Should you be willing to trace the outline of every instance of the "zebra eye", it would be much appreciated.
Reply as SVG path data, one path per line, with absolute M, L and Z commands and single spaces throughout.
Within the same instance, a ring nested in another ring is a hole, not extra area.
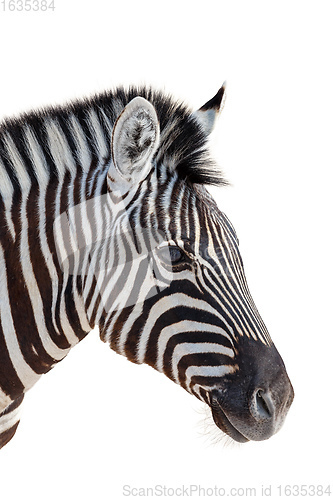
M 161 260 L 166 264 L 173 265 L 173 264 L 177 264 L 184 261 L 185 260 L 185 256 L 183 252 L 179 247 L 175 246 L 168 246 L 162 248 L 158 250 L 158 255 Z

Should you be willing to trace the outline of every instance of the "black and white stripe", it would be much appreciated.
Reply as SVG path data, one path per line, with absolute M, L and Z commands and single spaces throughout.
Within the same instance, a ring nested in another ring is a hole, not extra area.
M 226 376 L 239 371 L 239 341 L 244 338 L 268 347 L 273 344 L 248 291 L 235 232 L 225 215 L 221 213 L 202 184 L 225 184 L 224 179 L 207 155 L 206 140 L 211 124 L 211 111 L 220 107 L 224 91 L 196 114 L 164 95 L 146 88 L 126 90 L 121 89 L 62 107 L 48 109 L 3 122 L 0 132 L 0 445 L 6 444 L 15 432 L 18 422 L 18 412 L 24 394 L 38 379 L 58 362 L 96 325 L 100 326 L 101 338 L 115 350 L 135 363 L 148 363 L 209 404 L 209 392 Z M 163 247 L 176 248 L 181 256 L 179 262 L 164 262 Z M 204 112 L 209 111 L 209 120 L 201 120 Z

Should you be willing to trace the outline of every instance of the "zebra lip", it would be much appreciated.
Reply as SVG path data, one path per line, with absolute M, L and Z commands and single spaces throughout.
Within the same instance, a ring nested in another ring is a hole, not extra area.
M 234 427 L 231 423 L 218 401 L 213 400 L 211 404 L 212 415 L 215 423 L 224 433 L 228 435 L 237 442 L 242 443 L 250 441 Z

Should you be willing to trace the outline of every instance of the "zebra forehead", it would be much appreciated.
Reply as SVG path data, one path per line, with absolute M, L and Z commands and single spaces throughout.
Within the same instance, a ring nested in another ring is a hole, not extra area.
M 78 158 L 82 153 L 79 146 L 82 142 L 82 129 L 87 137 L 84 146 L 89 148 L 88 155 L 95 159 L 98 155 L 107 158 L 110 153 L 112 128 L 117 118 L 124 108 L 133 98 L 140 96 L 150 101 L 156 111 L 160 126 L 160 144 L 155 156 L 155 166 L 163 174 L 163 167 L 167 166 L 178 173 L 179 177 L 187 180 L 194 184 L 226 185 L 227 183 L 221 171 L 209 156 L 207 145 L 207 136 L 200 124 L 189 107 L 163 92 L 144 86 L 126 89 L 122 87 L 83 99 L 72 101 L 62 105 L 48 107 L 30 112 L 24 113 L 15 118 L 5 119 L 0 125 L 0 144 L 4 136 L 16 137 L 20 129 L 44 130 L 45 123 L 57 123 L 57 132 L 63 135 L 70 146 L 73 157 Z
M 156 191 L 151 194 L 155 197 L 156 208 L 158 213 L 163 215 L 157 219 L 161 226 L 161 230 L 170 236 L 171 239 L 187 240 L 189 242 L 208 245 L 208 235 L 210 243 L 219 246 L 222 241 L 233 247 L 239 247 L 239 241 L 235 229 L 229 219 L 220 209 L 205 186 L 201 185 L 188 183 L 186 180 L 179 180 L 176 175 L 169 183 L 159 185 L 159 182 L 155 186 Z M 211 235 L 215 235 L 212 241 Z
M 190 187 L 190 189 L 194 194 L 196 201 L 195 205 L 197 209 L 199 217 L 198 221 L 202 227 L 212 224 L 226 235 L 230 239 L 239 244 L 239 242 L 236 231 L 230 220 L 228 218 L 219 208 L 214 199 L 206 188 L 205 186 L 196 184 Z

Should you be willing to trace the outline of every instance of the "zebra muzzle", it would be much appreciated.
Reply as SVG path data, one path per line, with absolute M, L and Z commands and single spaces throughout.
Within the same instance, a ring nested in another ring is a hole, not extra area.
M 210 405 L 215 424 L 224 432 L 236 441 L 243 443 L 251 440 L 258 441 L 268 439 L 281 428 L 290 407 L 294 398 L 294 392 L 283 363 L 275 348 L 271 356 L 267 357 L 262 363 L 256 374 L 251 377 L 242 377 L 240 373 L 229 376 L 228 380 L 224 381 L 220 388 L 213 389 L 210 393 Z

